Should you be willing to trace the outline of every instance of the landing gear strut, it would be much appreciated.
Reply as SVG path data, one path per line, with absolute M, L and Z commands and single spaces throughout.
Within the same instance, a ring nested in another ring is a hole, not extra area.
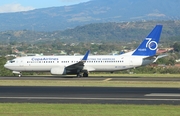
M 83 74 L 79 73 L 78 72 L 77 77 L 82 77 L 82 75 Z

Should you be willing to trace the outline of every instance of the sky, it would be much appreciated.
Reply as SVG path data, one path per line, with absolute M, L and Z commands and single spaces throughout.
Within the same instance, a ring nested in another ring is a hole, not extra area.
M 91 1 L 89 0 L 0 0 L 0 13 L 14 12 L 25 11 L 41 8 L 44 8 L 58 6 L 63 6 L 67 5 L 65 6 L 76 4 L 83 2 Z

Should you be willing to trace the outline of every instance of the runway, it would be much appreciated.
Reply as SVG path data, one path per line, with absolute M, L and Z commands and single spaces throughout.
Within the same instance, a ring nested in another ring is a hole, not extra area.
M 25 76 L 20 78 L 18 77 L 0 77 L 0 80 L 64 80 L 73 81 L 75 80 L 82 81 L 86 80 L 89 81 L 87 80 L 92 81 L 107 81 L 105 80 L 110 81 L 180 81 L 180 77 L 147 77 L 149 78 L 145 77 L 112 77 L 114 76 L 108 77 L 97 77 L 99 76 L 90 77 L 86 78 L 88 77 L 83 77 L 79 78 L 72 76 L 60 76 L 62 77 L 54 76 Z
M 151 104 L 155 105 L 156 104 L 168 104 L 179 105 L 180 103 L 180 88 L 143 88 L 121 87 L 51 87 L 53 86 L 49 87 L 42 86 L 44 87 L 37 86 L 39 87 L 25 86 L 0 86 L 0 102 L 3 103 L 83 103 L 90 103 L 111 104 Z

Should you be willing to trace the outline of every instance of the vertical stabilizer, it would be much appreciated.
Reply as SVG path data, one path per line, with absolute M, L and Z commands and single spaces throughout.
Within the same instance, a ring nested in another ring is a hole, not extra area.
M 159 42 L 162 29 L 162 25 L 156 25 L 156 26 L 144 40 L 139 46 L 133 53 L 132 55 L 145 56 L 154 56 L 156 53 L 157 47 L 158 49 L 158 44 Z

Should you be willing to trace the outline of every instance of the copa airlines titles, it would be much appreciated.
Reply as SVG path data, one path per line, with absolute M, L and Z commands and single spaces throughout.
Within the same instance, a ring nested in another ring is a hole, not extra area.
M 57 58 L 33 58 L 31 59 L 32 61 L 37 60 L 60 60 Z

